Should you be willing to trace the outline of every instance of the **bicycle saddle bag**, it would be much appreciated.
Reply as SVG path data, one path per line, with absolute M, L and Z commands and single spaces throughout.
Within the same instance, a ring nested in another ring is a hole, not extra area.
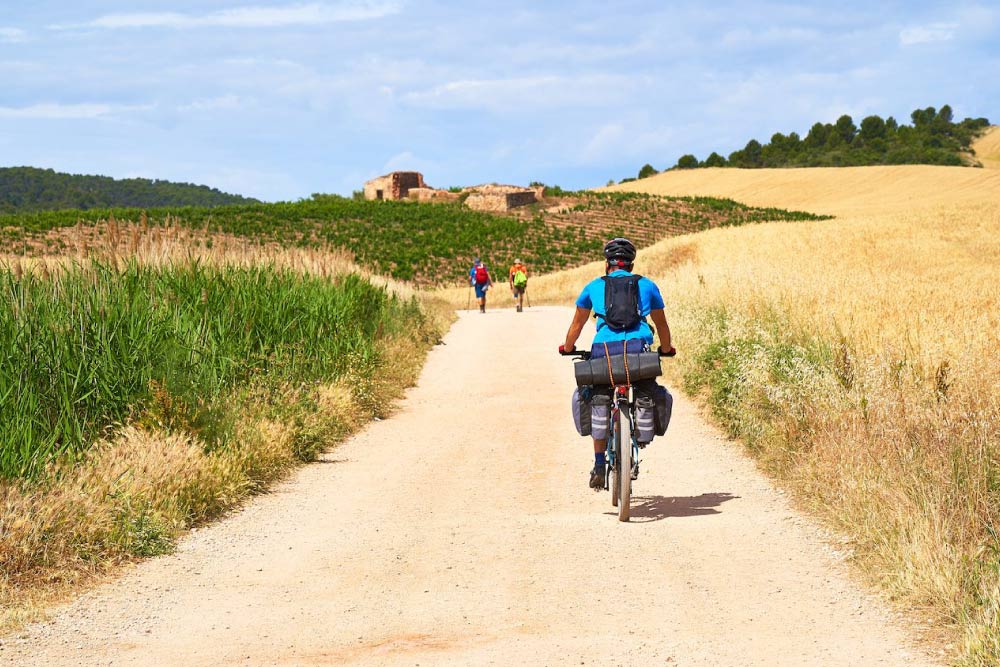
M 623 355 L 617 354 L 610 357 L 595 358 L 576 362 L 574 367 L 577 386 L 594 385 L 607 385 L 614 384 L 621 385 L 654 378 L 661 375 L 660 356 L 655 352 L 642 352 Z

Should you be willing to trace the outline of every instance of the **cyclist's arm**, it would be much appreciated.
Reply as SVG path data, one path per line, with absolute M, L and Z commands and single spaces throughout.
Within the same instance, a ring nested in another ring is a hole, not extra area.
M 575 344 L 590 316 L 591 310 L 590 308 L 577 307 L 572 321 L 566 335 L 565 341 L 563 346 L 566 351 L 571 351 L 575 349 Z
M 671 350 L 672 345 L 671 338 L 671 334 L 663 308 L 650 311 L 650 317 L 653 321 L 660 343 L 660 347 L 665 351 Z

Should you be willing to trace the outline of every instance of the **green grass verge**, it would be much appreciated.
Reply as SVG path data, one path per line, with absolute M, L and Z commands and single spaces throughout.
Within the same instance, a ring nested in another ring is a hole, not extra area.
M 32 477 L 54 458 L 78 455 L 115 425 L 138 421 L 194 432 L 210 447 L 224 446 L 232 431 L 228 406 L 243 389 L 332 381 L 350 372 L 363 376 L 376 374 L 383 361 L 379 341 L 410 327 L 419 328 L 422 314 L 416 301 L 402 301 L 354 274 L 333 281 L 266 267 L 253 268 L 192 266 L 155 269 L 132 264 L 121 271 L 97 264 L 71 267 L 50 278 L 29 274 L 0 273 L 0 336 L 5 342 L 0 373 L 0 477 Z

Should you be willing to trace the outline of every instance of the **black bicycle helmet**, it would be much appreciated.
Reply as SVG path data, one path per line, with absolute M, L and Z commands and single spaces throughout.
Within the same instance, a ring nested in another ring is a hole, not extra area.
M 637 252 L 635 247 L 629 239 L 621 238 L 614 238 L 606 243 L 604 247 L 604 255 L 608 262 L 630 264 L 634 262 Z

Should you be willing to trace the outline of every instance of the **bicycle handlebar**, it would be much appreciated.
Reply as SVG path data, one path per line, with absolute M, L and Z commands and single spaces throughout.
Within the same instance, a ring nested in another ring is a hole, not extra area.
M 584 360 L 588 360 L 591 356 L 591 352 L 587 350 L 577 350 L 569 351 L 565 350 L 563 345 L 559 345 L 558 351 L 561 356 L 568 356 L 577 357 Z M 670 350 L 664 351 L 661 348 L 657 348 L 657 353 L 662 357 L 674 357 L 678 351 L 671 346 Z

